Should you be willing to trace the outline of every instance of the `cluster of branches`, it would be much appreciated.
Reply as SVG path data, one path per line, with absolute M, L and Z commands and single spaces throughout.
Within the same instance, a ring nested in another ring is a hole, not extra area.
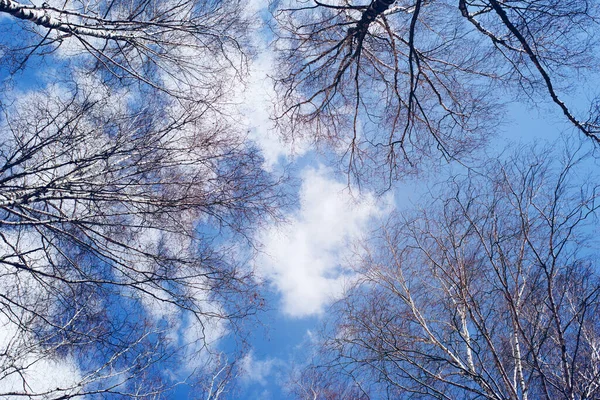
M 200 392 L 207 398 L 221 397 L 236 369 L 221 355 L 213 363 L 200 351 L 262 304 L 250 271 L 238 262 L 239 246 L 227 245 L 227 235 L 247 239 L 255 223 L 276 215 L 283 198 L 276 180 L 262 169 L 261 154 L 238 133 L 229 112 L 246 67 L 246 35 L 250 23 L 239 0 L 116 0 L 51 2 L 0 0 L 0 270 L 0 398 L 66 398 L 84 396 L 160 397 L 178 377 L 162 370 L 180 371 L 182 362 L 199 354 L 195 363 L 187 363 Z M 334 376 L 316 367 L 299 376 L 296 395 L 306 398 L 366 398 L 379 390 L 391 397 L 409 394 L 442 398 L 592 398 L 598 396 L 598 271 L 586 245 L 587 221 L 596 216 L 596 186 L 569 179 L 580 161 L 576 152 L 568 153 L 559 169 L 538 154 L 523 155 L 450 182 L 452 196 L 439 194 L 432 209 L 410 216 L 395 216 L 365 251 L 359 281 L 333 311 L 339 320 L 334 336 L 325 345 Z M 387 183 L 418 169 L 438 149 L 446 158 L 461 158 L 484 144 L 499 121 L 503 95 L 553 102 L 580 133 L 600 144 L 597 105 L 581 118 L 561 98 L 579 75 L 595 72 L 598 6 L 587 0 L 500 1 L 388 0 L 321 2 L 279 2 L 276 49 L 279 53 L 278 122 L 284 136 L 305 135 L 332 143 L 345 154 L 348 172 L 359 178 L 373 171 L 384 172 Z M 39 384 L 44 370 L 68 369 L 68 380 Z M 216 371 L 202 380 L 208 365 Z
M 86 396 L 121 396 L 127 398 L 158 398 L 189 374 L 199 396 L 217 398 L 227 391 L 225 384 L 236 372 L 223 354 L 211 358 L 212 343 L 225 333 L 237 330 L 237 322 L 255 313 L 262 304 L 251 270 L 242 261 L 255 224 L 276 217 L 283 200 L 279 180 L 263 170 L 263 158 L 228 117 L 228 94 L 244 72 L 245 54 L 242 49 L 246 24 L 238 1 L 112 1 L 27 4 L 0 0 L 0 75 L 9 83 L 0 97 L 0 353 L 0 398 L 66 398 Z M 49 69 L 38 85 L 31 82 L 19 86 L 42 61 Z
M 233 77 L 241 78 L 245 68 L 244 39 L 248 25 L 239 2 L 214 0 L 200 2 L 192 0 L 166 1 L 106 1 L 90 2 L 69 0 L 55 5 L 44 2 L 21 3 L 10 0 L 2 0 L 0 4 L 0 15 L 6 16 L 1 22 L 5 37 L 0 44 L 0 60 L 5 73 L 15 74 L 40 59 L 47 61 L 48 56 L 55 54 L 64 63 L 83 64 L 88 70 L 102 74 L 107 81 L 112 80 L 116 85 L 141 84 L 178 97 L 209 104 L 219 99 L 227 82 Z
M 364 244 L 356 267 L 356 282 L 329 311 L 329 324 L 314 361 L 293 381 L 292 394 L 303 399 L 405 398 L 474 399 L 585 399 L 599 397 L 600 359 L 599 344 L 600 275 L 593 237 L 597 215 L 599 182 L 586 180 L 591 157 L 569 147 L 563 152 L 524 150 L 504 160 L 486 160 L 486 165 L 453 177 L 422 203 L 429 207 L 409 214 L 396 214 Z M 553 103 L 575 129 L 596 147 L 600 142 L 597 107 L 593 101 L 587 114 L 579 114 L 562 99 L 573 93 L 594 94 L 595 88 L 579 85 L 582 76 L 591 76 L 597 67 L 598 4 L 586 0 L 564 1 L 474 1 L 414 0 L 328 1 L 283 1 L 275 11 L 280 72 L 277 78 L 279 128 L 292 138 L 302 135 L 331 144 L 343 154 L 344 167 L 360 183 L 389 183 L 425 167 L 425 160 L 435 154 L 460 161 L 487 142 L 502 117 L 502 104 L 516 99 Z
M 324 350 L 318 362 L 308 369 L 359 386 L 367 398 L 512 399 L 589 399 L 600 396 L 600 320 L 600 277 L 595 230 L 597 219 L 599 182 L 587 180 L 585 165 L 590 159 L 576 150 L 562 153 L 524 150 L 505 161 L 490 162 L 484 173 L 452 177 L 438 194 L 423 203 L 432 205 L 410 214 L 395 215 L 365 247 L 357 272 L 357 282 L 331 310 L 334 325 L 323 344 Z
M 502 1 L 388 0 L 328 2 L 313 0 L 282 2 L 275 15 L 279 22 L 276 45 L 280 55 L 277 83 L 279 99 L 277 120 L 281 129 L 292 137 L 302 135 L 331 143 L 343 153 L 348 172 L 359 178 L 371 169 L 387 171 L 387 182 L 422 168 L 424 158 L 441 153 L 447 159 L 463 158 L 486 142 L 502 116 L 502 99 L 527 98 L 536 103 L 553 101 L 569 122 L 597 145 L 600 141 L 596 107 L 592 104 L 589 115 L 580 117 L 561 99 L 560 94 L 576 89 L 589 90 L 579 84 L 584 70 L 595 72 L 597 63 L 598 4 L 586 0 Z
M 280 201 L 276 183 L 262 169 L 262 160 L 257 151 L 216 123 L 206 127 L 195 113 L 185 109 L 178 115 L 168 115 L 147 104 L 137 111 L 118 104 L 117 97 L 98 93 L 103 88 L 93 87 L 77 93 L 35 93 L 3 109 L 6 119 L 2 127 L 1 165 L 0 248 L 3 323 L 12 323 L 23 337 L 35 337 L 35 343 L 43 349 L 41 357 L 50 357 L 49 346 L 55 352 L 86 352 L 110 345 L 117 348 L 97 374 L 119 362 L 117 355 L 127 349 L 127 356 L 132 357 L 133 350 L 127 347 L 145 338 L 154 344 L 167 341 L 148 334 L 150 320 L 125 318 L 133 309 L 175 306 L 196 316 L 201 324 L 206 318 L 235 319 L 252 313 L 259 304 L 252 302 L 253 285 L 248 271 L 240 270 L 215 241 L 215 232 L 242 234 L 257 218 L 275 214 Z M 12 341 L 3 354 L 2 377 L 19 374 L 27 358 L 10 355 L 13 351 L 24 351 Z M 152 349 L 152 356 L 165 355 Z M 150 360 L 139 358 L 136 362 L 144 363 Z M 163 326 L 164 336 L 170 331 Z

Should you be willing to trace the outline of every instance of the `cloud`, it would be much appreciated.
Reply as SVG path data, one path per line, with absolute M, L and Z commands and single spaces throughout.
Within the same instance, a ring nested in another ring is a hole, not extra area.
M 277 96 L 274 87 L 274 83 L 271 77 L 276 75 L 276 56 L 267 39 L 272 35 L 266 25 L 263 13 L 267 13 L 269 2 L 265 0 L 252 0 L 247 3 L 246 12 L 253 24 L 253 29 L 261 34 L 251 35 L 251 44 L 258 51 L 258 56 L 251 60 L 249 67 L 249 75 L 246 80 L 246 85 L 234 97 L 242 99 L 239 112 L 243 117 L 242 124 L 249 130 L 249 138 L 256 143 L 261 150 L 265 160 L 264 167 L 268 170 L 272 170 L 281 159 L 285 159 L 291 156 L 301 156 L 310 149 L 310 143 L 301 137 L 290 140 L 286 140 L 276 131 L 272 117 Z
M 289 224 L 282 226 L 271 226 L 259 235 L 266 252 L 256 260 L 259 276 L 270 281 L 281 294 L 284 313 L 297 318 L 321 313 L 325 305 L 341 294 L 345 285 L 353 276 L 352 271 L 343 265 L 353 256 L 350 248 L 351 242 L 357 239 L 368 230 L 371 222 L 386 213 L 388 201 L 377 201 L 372 194 L 362 194 L 360 201 L 355 200 L 348 191 L 346 185 L 330 178 L 326 169 L 322 168 L 317 169 L 309 168 L 302 173 L 303 182 L 300 191 L 300 209 L 291 216 Z
M 265 168 L 269 170 L 278 163 L 281 158 L 286 158 L 292 155 L 303 155 L 308 149 L 308 144 L 300 140 L 296 140 L 293 144 L 285 142 L 274 129 L 274 125 L 271 119 L 271 110 L 273 110 L 273 103 L 276 96 L 270 76 L 274 75 L 273 67 L 275 63 L 273 52 L 263 43 L 256 43 L 261 49 L 261 55 L 255 59 L 250 67 L 250 73 L 247 86 L 242 95 L 243 101 L 240 114 L 245 116 L 243 123 L 249 130 L 249 137 L 259 146 L 265 159 Z
M 32 394 L 32 398 L 39 393 L 51 392 L 57 398 L 63 395 L 75 395 L 79 390 L 78 383 L 83 380 L 77 364 L 71 356 L 57 357 L 51 357 L 50 352 L 46 352 L 41 348 L 31 345 L 35 340 L 32 336 L 22 331 L 19 326 L 4 315 L 0 314 L 0 351 L 5 357 L 0 368 L 0 396 L 4 393 L 21 393 L 18 395 L 3 397 L 5 399 L 14 399 L 27 397 L 27 394 Z
M 252 17 L 256 17 L 255 13 L 256 14 L 259 13 L 264 10 L 266 10 L 269 4 L 269 1 L 265 0 L 250 0 L 246 2 L 246 6 L 244 10 L 246 16 L 250 18 Z
M 36 394 L 48 392 L 47 398 L 57 398 L 63 395 L 74 395 L 80 391 L 79 383 L 83 378 L 77 362 L 71 354 L 59 356 L 39 342 L 31 332 L 35 328 L 33 324 L 36 320 L 33 316 L 43 311 L 45 307 L 52 307 L 51 300 L 45 291 L 52 287 L 51 283 L 44 286 L 28 272 L 14 268 L 7 261 L 16 258 L 15 254 L 19 253 L 28 266 L 41 272 L 48 272 L 48 267 L 40 256 L 42 244 L 38 237 L 29 231 L 17 232 L 5 231 L 0 242 L 0 256 L 5 262 L 0 264 L 0 292 L 10 300 L 3 299 L 0 303 L 0 382 L 0 397 L 4 399 L 26 398 L 30 393 L 32 397 L 40 397 Z M 6 393 L 20 393 L 11 396 Z M 25 326 L 32 330 L 27 330 L 22 327 Z
M 240 360 L 240 365 L 242 373 L 241 378 L 246 383 L 256 383 L 263 386 L 267 384 L 267 379 L 271 374 L 274 367 L 282 364 L 281 360 L 274 358 L 269 358 L 262 360 L 255 359 L 253 352 L 250 352 Z

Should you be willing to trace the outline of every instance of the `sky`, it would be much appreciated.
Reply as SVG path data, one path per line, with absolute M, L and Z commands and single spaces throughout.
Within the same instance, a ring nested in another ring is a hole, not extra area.
M 261 56 L 255 61 L 246 97 L 248 108 L 247 115 L 252 137 L 260 146 L 266 159 L 266 167 L 274 169 L 291 166 L 300 182 L 298 190 L 300 202 L 288 216 L 288 223 L 280 226 L 271 226 L 258 233 L 263 253 L 255 260 L 257 273 L 267 281 L 270 289 L 268 300 L 272 308 L 260 317 L 266 328 L 258 328 L 252 336 L 251 350 L 243 361 L 245 374 L 241 376 L 238 399 L 286 399 L 285 386 L 289 377 L 285 372 L 301 367 L 310 357 L 309 345 L 323 324 L 329 306 L 342 293 L 345 286 L 352 281 L 352 271 L 344 266 L 352 265 L 352 243 L 378 226 L 392 210 L 401 210 L 413 207 L 435 179 L 423 182 L 407 180 L 396 185 L 382 196 L 366 191 L 349 191 L 345 176 L 327 167 L 328 160 L 323 154 L 310 150 L 310 145 L 305 143 L 285 143 L 279 140 L 269 120 L 270 99 L 274 96 L 266 78 L 274 69 L 273 56 L 265 44 L 264 31 L 256 30 L 253 36 L 262 48 Z M 490 141 L 489 152 L 497 152 L 511 144 L 548 143 L 558 139 L 561 133 L 572 129 L 552 107 L 536 108 L 520 103 L 512 103 L 507 105 L 507 117 L 497 136 Z M 260 0 L 251 3 L 259 9 Z
M 345 177 L 335 172 L 325 155 L 310 150 L 310 144 L 301 141 L 286 143 L 277 136 L 270 119 L 271 102 L 274 96 L 268 78 L 274 67 L 274 57 L 267 45 L 270 32 L 258 22 L 252 37 L 260 55 L 251 62 L 251 68 L 240 109 L 251 140 L 260 148 L 265 160 L 264 168 L 275 173 L 290 171 L 299 203 L 288 210 L 285 223 L 269 224 L 255 232 L 254 240 L 260 244 L 259 253 L 251 262 L 257 279 L 265 285 L 266 311 L 257 316 L 259 321 L 251 327 L 247 352 L 241 361 L 235 399 L 281 399 L 286 397 L 285 386 L 291 370 L 302 367 L 306 359 L 307 353 L 329 305 L 341 295 L 345 286 L 352 282 L 353 272 L 349 267 L 356 256 L 352 243 L 371 230 L 387 215 L 398 200 L 391 191 L 383 196 L 376 196 L 368 191 L 360 193 L 349 190 Z M 54 384 L 67 385 L 82 378 L 74 359 L 65 358 L 35 364 L 29 371 L 33 389 L 42 391 Z M 49 69 L 43 69 L 37 64 L 29 64 L 12 83 L 16 86 L 17 102 L 26 102 L 39 96 L 34 90 L 53 76 L 60 73 L 60 58 L 66 56 L 61 49 Z M 209 342 L 218 350 L 229 348 L 227 327 L 216 324 L 207 328 Z M 151 300 L 142 305 L 157 320 L 177 315 L 177 311 Z M 176 340 L 193 340 L 194 331 L 189 321 L 183 319 L 175 327 L 172 333 Z M 8 346 L 17 329 L 7 321 L 0 320 L 0 346 Z M 255 1 L 250 4 L 248 12 L 267 17 L 266 3 Z M 184 384 L 173 394 L 174 398 L 188 398 L 188 388 Z M 92 78 L 82 76 L 76 78 L 81 85 L 94 85 Z M 12 24 L 12 20 L 0 13 L 1 23 Z M 58 86 L 51 89 L 47 95 L 56 95 L 62 90 Z M 196 361 L 201 364 L 204 360 L 190 361 L 190 369 Z M 154 238 L 146 237 L 149 243 Z
M 267 290 L 264 296 L 267 303 L 267 310 L 259 315 L 260 322 L 252 325 L 247 353 L 240 362 L 241 372 L 239 376 L 236 399 L 286 399 L 286 386 L 290 371 L 301 367 L 310 357 L 310 346 L 324 321 L 328 307 L 342 294 L 345 287 L 352 283 L 354 276 L 351 266 L 360 252 L 353 244 L 373 230 L 395 209 L 404 209 L 417 202 L 429 182 L 403 181 L 381 196 L 369 191 L 348 190 L 347 177 L 332 168 L 326 156 L 311 149 L 311 144 L 301 140 L 287 144 L 277 136 L 270 119 L 271 102 L 274 96 L 268 78 L 274 67 L 274 57 L 268 46 L 269 32 L 258 22 L 252 36 L 260 54 L 252 63 L 247 87 L 240 108 L 251 139 L 259 146 L 265 159 L 265 169 L 276 172 L 290 171 L 297 184 L 295 188 L 298 204 L 288 210 L 285 223 L 268 224 L 254 233 L 260 252 L 251 262 L 258 280 L 264 283 Z M 507 121 L 496 138 L 491 140 L 490 152 L 501 150 L 508 143 L 522 143 L 554 140 L 565 130 L 570 129 L 555 110 L 533 109 L 521 104 L 513 103 L 508 106 Z M 261 0 L 252 0 L 248 12 L 255 12 L 266 18 L 266 3 Z M 64 375 L 72 374 L 69 363 L 61 365 L 40 365 L 44 369 L 65 369 Z M 213 340 L 217 346 L 227 347 L 227 340 L 218 333 Z M 175 398 L 187 398 L 185 385 L 176 392 Z
M 301 180 L 299 205 L 291 214 L 287 225 L 272 227 L 258 234 L 265 248 L 256 261 L 257 273 L 267 279 L 272 292 L 268 299 L 274 308 L 260 317 L 268 329 L 257 329 L 251 342 L 252 350 L 244 361 L 246 375 L 241 377 L 239 399 L 285 399 L 286 376 L 282 371 L 302 364 L 307 358 L 306 343 L 310 343 L 324 322 L 328 307 L 342 292 L 345 285 L 352 280 L 352 272 L 344 269 L 343 265 L 351 265 L 352 253 L 350 243 L 373 230 L 393 210 L 403 210 L 414 206 L 432 181 L 419 184 L 411 181 L 403 182 L 382 197 L 377 197 L 372 193 L 350 193 L 342 176 L 325 167 L 318 154 L 304 154 L 299 161 L 298 175 Z M 554 123 L 550 117 L 516 104 L 510 106 L 509 116 L 513 120 L 490 146 L 490 151 L 500 150 L 509 144 L 546 143 L 558 139 L 562 125 Z M 279 149 L 281 163 L 291 162 L 283 144 Z

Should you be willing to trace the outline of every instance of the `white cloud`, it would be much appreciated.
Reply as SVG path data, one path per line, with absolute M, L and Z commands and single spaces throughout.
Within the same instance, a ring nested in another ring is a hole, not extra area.
M 260 12 L 264 10 L 268 7 L 270 1 L 266 0 L 250 0 L 246 2 L 246 6 L 244 10 L 245 14 L 250 17 L 255 16 L 255 14 Z
M 21 324 L 27 325 L 32 319 L 32 314 L 39 311 L 50 304 L 44 286 L 30 274 L 16 269 L 3 262 L 0 266 L 0 292 L 12 299 L 14 303 L 3 300 L 0 306 L 0 397 L 4 399 L 14 399 L 28 397 L 24 394 L 33 394 L 50 392 L 57 398 L 62 395 L 75 395 L 81 388 L 77 385 L 83 379 L 76 361 L 70 354 L 58 356 L 39 343 L 32 333 L 22 328 Z M 0 243 L 0 258 L 10 261 L 16 252 L 21 254 L 27 265 L 41 272 L 48 268 L 40 255 L 41 243 L 38 237 L 29 231 L 17 232 L 3 232 L 3 239 Z M 11 392 L 19 395 L 2 395 Z
M 229 333 L 227 321 L 224 319 L 207 315 L 199 319 L 189 314 L 183 317 L 183 322 L 179 327 L 179 343 L 185 347 L 184 356 L 185 363 L 181 364 L 181 368 L 183 372 L 191 372 L 195 370 L 207 372 L 218 367 L 222 363 L 219 347 L 223 338 Z M 216 311 L 215 315 L 223 314 L 216 302 L 207 305 L 207 308 L 212 308 Z
M 10 320 L 4 315 L 0 314 L 0 350 L 5 357 L 0 363 L 0 396 L 4 393 L 34 394 L 48 392 L 52 392 L 57 398 L 63 395 L 75 395 L 79 389 L 78 384 L 82 379 L 79 369 L 74 359 L 69 356 L 52 358 L 41 348 L 30 346 L 34 339 L 20 330 L 17 324 Z M 26 397 L 22 395 L 7 396 L 3 399 L 14 399 Z
M 250 137 L 260 148 L 265 159 L 265 168 L 270 169 L 279 162 L 280 158 L 285 158 L 293 154 L 300 155 L 308 150 L 307 144 L 299 141 L 293 144 L 287 143 L 275 132 L 271 115 L 275 94 L 270 76 L 273 75 L 274 55 L 262 42 L 257 44 L 261 49 L 261 55 L 251 64 L 247 87 L 243 94 L 243 103 L 241 107 L 241 115 L 245 116 L 243 123 L 250 130 Z
M 342 266 L 352 255 L 350 244 L 368 230 L 370 222 L 386 213 L 388 201 L 377 202 L 374 196 L 365 193 L 359 202 L 350 195 L 345 184 L 329 178 L 327 170 L 310 168 L 302 174 L 303 183 L 300 192 L 300 209 L 291 218 L 291 222 L 284 226 L 272 226 L 262 233 L 260 237 L 265 247 L 265 253 L 257 261 L 257 269 L 260 276 L 270 281 L 282 295 L 283 311 L 290 316 L 301 317 L 320 313 L 326 304 L 341 294 L 345 285 L 352 276 L 352 271 Z
M 299 156 L 307 152 L 310 148 L 308 141 L 300 139 L 289 141 L 284 140 L 278 132 L 276 132 L 272 117 L 276 95 L 271 77 L 277 75 L 275 69 L 277 65 L 272 47 L 268 43 L 267 39 L 270 34 L 265 32 L 267 28 L 260 14 L 266 12 L 269 2 L 265 0 L 252 0 L 247 3 L 246 14 L 251 15 L 250 20 L 254 22 L 252 28 L 258 32 L 263 31 L 263 33 L 251 36 L 252 44 L 258 51 L 258 56 L 250 62 L 249 75 L 246 81 L 247 83 L 235 97 L 243 99 L 239 112 L 244 117 L 243 124 L 250 132 L 249 137 L 259 146 L 265 159 L 265 168 L 270 171 L 280 160 L 294 155 Z
M 244 382 L 249 383 L 255 383 L 265 386 L 267 383 L 267 379 L 271 374 L 274 367 L 282 364 L 281 360 L 274 358 L 269 358 L 262 360 L 255 359 L 253 352 L 250 352 L 240 360 L 240 365 L 242 373 L 241 377 Z

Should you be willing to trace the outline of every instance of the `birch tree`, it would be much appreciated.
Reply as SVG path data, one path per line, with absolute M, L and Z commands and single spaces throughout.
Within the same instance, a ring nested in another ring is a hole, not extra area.
M 176 359 L 175 348 L 186 347 L 175 339 L 184 328 L 193 340 L 180 355 L 191 358 L 190 348 L 209 345 L 211 325 L 230 324 L 255 311 L 259 304 L 249 268 L 239 264 L 222 238 L 233 235 L 245 240 L 247 229 L 260 218 L 275 216 L 280 199 L 276 181 L 263 171 L 261 155 L 240 137 L 212 119 L 205 122 L 196 113 L 183 109 L 179 115 L 147 102 L 141 108 L 131 108 L 123 94 L 112 94 L 101 84 L 57 93 L 34 92 L 5 107 L 0 162 L 2 197 L 0 208 L 1 287 L 0 306 L 3 326 L 14 334 L 14 340 L 7 341 L 2 352 L 0 382 L 22 381 L 17 390 L 14 385 L 0 384 L 10 392 L 1 395 L 44 397 L 29 390 L 27 369 L 44 359 L 71 357 L 82 371 L 82 380 L 67 388 L 54 388 L 46 394 L 52 398 L 106 390 L 131 396 L 159 392 L 162 386 L 149 384 L 142 376 L 157 380 L 160 375 L 151 373 L 153 364 Z
M 0 397 L 37 399 L 96 398 L 158 398 L 171 396 L 178 385 L 189 382 L 190 396 L 222 397 L 235 373 L 235 354 L 224 355 L 214 344 L 228 332 L 243 338 L 241 324 L 264 304 L 247 262 L 253 246 L 252 233 L 257 224 L 277 217 L 284 199 L 279 180 L 262 169 L 263 158 L 231 115 L 236 85 L 243 85 L 246 22 L 238 2 L 205 1 L 18 2 L 1 0 L 0 5 L 0 76 L 3 80 L 0 105 Z
M 325 342 L 325 355 L 320 360 L 329 373 L 341 379 L 359 382 L 372 398 L 505 399 L 586 399 L 598 397 L 600 365 L 598 346 L 600 335 L 598 320 L 600 286 L 596 236 L 598 182 L 587 180 L 581 152 L 549 153 L 526 151 L 506 161 L 495 162 L 482 173 L 453 177 L 418 212 L 393 216 L 366 248 L 358 267 L 359 281 L 330 312 L 333 325 Z
M 35 1 L 24 3 L 8 0 L 2 0 L 0 4 L 0 15 L 4 16 L 3 24 L 4 34 L 0 36 L 1 64 L 4 74 L 13 74 L 24 69 L 30 64 L 37 68 L 40 64 L 48 66 L 50 56 L 63 67 L 73 65 L 101 75 L 106 81 L 118 86 L 136 84 L 146 85 L 171 95 L 208 104 L 217 100 L 233 77 L 242 77 L 245 67 L 244 40 L 247 23 L 243 17 L 239 2 L 214 0 L 198 2 L 193 0 L 171 1 L 101 1 L 91 2 L 79 1 L 49 2 Z
M 595 145 L 599 143 L 598 110 L 593 100 L 587 111 L 564 100 L 575 92 L 592 99 L 597 95 L 594 74 L 597 70 L 598 4 L 586 0 L 566 1 L 467 1 L 424 0 L 322 1 L 281 1 L 274 14 L 278 20 L 276 47 L 280 55 L 279 73 L 276 81 L 280 102 L 275 118 L 289 138 L 306 136 L 318 142 L 330 144 L 341 153 L 348 171 L 358 177 L 385 170 L 387 182 L 417 171 L 429 157 L 443 156 L 448 159 L 463 159 L 486 143 L 504 117 L 502 104 L 517 99 L 536 104 L 553 103 L 555 111 Z
M 325 368 L 315 366 L 311 366 L 302 370 L 293 378 L 289 384 L 289 392 L 295 399 L 308 400 L 366 400 L 370 397 L 349 377 L 345 377 L 349 379 L 340 379 Z

